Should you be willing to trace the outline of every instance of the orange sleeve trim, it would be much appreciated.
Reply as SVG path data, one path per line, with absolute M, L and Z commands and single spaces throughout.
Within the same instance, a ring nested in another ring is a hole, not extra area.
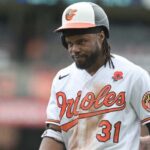
M 141 121 L 142 125 L 143 124 L 147 122 L 150 122 L 150 117 L 148 118 L 146 118 Z
M 76 119 L 61 126 L 61 129 L 66 132 L 71 128 L 77 124 L 78 122 L 78 118 L 76 118 Z
M 47 122 L 45 123 L 60 123 L 60 121 L 59 120 L 49 119 L 45 121 Z

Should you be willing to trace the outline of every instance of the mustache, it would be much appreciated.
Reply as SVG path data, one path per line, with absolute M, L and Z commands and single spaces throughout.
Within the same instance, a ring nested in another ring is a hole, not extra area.
M 87 57 L 87 55 L 85 54 L 78 53 L 76 54 L 72 54 L 71 57 L 74 58 L 83 57 Z

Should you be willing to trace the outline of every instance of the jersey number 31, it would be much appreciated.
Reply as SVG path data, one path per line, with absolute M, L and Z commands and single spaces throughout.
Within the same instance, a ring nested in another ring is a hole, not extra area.
M 98 141 L 102 142 L 106 142 L 106 141 L 110 140 L 112 128 L 112 124 L 107 120 L 103 120 L 99 123 L 99 127 L 103 128 L 102 129 L 102 133 L 101 134 L 97 134 L 96 137 L 98 140 Z M 119 121 L 116 123 L 115 123 L 113 127 L 114 127 L 114 131 L 113 140 L 114 143 L 118 143 L 119 139 L 119 137 L 121 122 Z

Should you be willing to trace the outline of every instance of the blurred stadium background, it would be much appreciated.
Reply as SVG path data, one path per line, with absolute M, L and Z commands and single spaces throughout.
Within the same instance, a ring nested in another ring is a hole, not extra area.
M 67 5 L 79 0 L 0 0 L 0 150 L 37 150 L 41 140 L 40 136 L 44 130 L 44 123 L 46 116 L 45 112 L 49 97 L 52 79 L 59 69 L 66 66 L 72 62 L 65 49 L 63 48 L 58 34 L 53 33 L 53 30 L 61 24 L 61 15 L 64 9 Z M 110 21 L 110 37 L 109 41 L 111 45 L 113 53 L 117 53 L 126 57 L 150 72 L 150 0 L 90 0 L 103 6 L 109 17 Z

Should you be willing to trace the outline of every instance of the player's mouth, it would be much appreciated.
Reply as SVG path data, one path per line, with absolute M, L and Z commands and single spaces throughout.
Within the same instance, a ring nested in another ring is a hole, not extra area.
M 74 61 L 85 61 L 86 58 L 85 55 L 73 55 L 72 57 Z
M 85 57 L 75 57 L 74 60 L 76 63 L 77 64 L 84 64 L 86 61 Z

